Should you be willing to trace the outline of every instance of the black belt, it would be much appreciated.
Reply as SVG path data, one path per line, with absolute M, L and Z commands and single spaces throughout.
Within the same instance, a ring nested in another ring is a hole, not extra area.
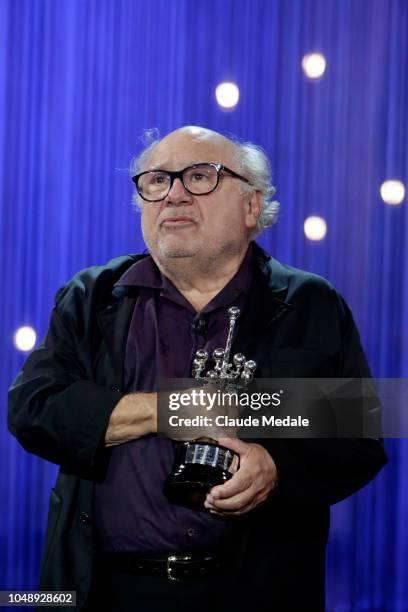
M 179 581 L 194 579 L 219 574 L 221 567 L 221 561 L 214 556 L 210 555 L 191 553 L 177 553 L 158 556 L 142 557 L 134 553 L 120 552 L 105 552 L 104 557 L 110 566 L 114 568 L 124 570 L 133 574 L 156 576 L 166 577 L 168 580 Z

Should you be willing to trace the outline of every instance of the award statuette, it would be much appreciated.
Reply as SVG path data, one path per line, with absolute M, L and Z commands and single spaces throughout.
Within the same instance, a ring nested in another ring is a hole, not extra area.
M 220 445 L 214 440 L 210 438 L 199 438 L 192 441 L 177 444 L 174 467 L 172 472 L 165 481 L 164 492 L 168 499 L 174 503 L 192 508 L 204 510 L 203 504 L 207 493 L 212 487 L 223 483 L 230 479 L 239 466 L 239 456 L 231 450 Z M 229 363 L 229 359 L 236 322 L 240 314 L 240 310 L 236 307 L 232 307 L 228 310 L 229 320 L 229 330 L 225 349 L 219 348 L 215 349 L 213 353 L 214 367 L 204 374 L 209 357 L 207 352 L 201 349 L 196 351 L 192 374 L 195 379 L 206 383 L 210 383 L 222 391 L 228 392 L 235 391 L 245 385 L 252 380 L 257 364 L 251 360 L 247 361 L 244 355 L 240 353 L 233 356 L 233 363 Z

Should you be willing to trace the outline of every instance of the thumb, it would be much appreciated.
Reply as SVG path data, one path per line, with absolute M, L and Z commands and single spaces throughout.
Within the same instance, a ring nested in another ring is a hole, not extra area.
M 246 454 L 248 450 L 249 444 L 237 438 L 221 437 L 217 439 L 218 444 L 227 448 L 231 450 L 240 455 Z

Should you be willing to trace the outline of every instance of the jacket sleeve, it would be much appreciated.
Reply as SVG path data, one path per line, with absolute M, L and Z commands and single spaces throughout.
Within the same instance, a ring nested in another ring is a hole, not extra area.
M 339 502 L 357 491 L 371 481 L 387 463 L 387 457 L 381 440 L 370 438 L 361 439 L 322 438 L 318 439 L 269 439 L 265 445 L 275 461 L 280 479 L 278 490 L 280 494 L 308 503 L 321 502 L 332 504 Z M 342 298 L 336 292 L 341 339 L 339 378 L 371 378 L 371 373 L 361 343 L 359 334 L 349 308 Z
M 79 357 L 78 340 L 81 334 L 78 323 L 72 313 L 68 316 L 66 309 L 59 308 L 58 300 L 53 310 L 48 331 L 40 347 L 32 352 L 19 372 L 9 391 L 8 428 L 26 450 L 61 466 L 64 470 L 86 478 L 94 478 L 105 463 L 107 455 L 104 444 L 104 437 L 111 412 L 124 394 L 104 387 L 92 381 L 89 371 Z M 56 295 L 61 295 L 61 289 Z

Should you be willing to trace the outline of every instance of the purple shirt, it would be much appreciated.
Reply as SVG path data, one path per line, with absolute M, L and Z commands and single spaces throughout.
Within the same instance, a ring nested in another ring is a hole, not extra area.
M 173 468 L 175 443 L 170 439 L 149 435 L 113 448 L 106 479 L 95 487 L 95 519 L 100 542 L 104 550 L 146 553 L 171 552 L 199 549 L 209 550 L 215 548 L 225 526 L 225 520 L 204 511 L 195 511 L 170 503 L 162 492 L 164 481 Z M 127 270 L 115 286 L 136 286 L 140 288 L 134 309 L 127 340 L 124 370 L 125 392 L 146 391 L 157 391 L 159 380 L 165 378 L 190 378 L 195 350 L 203 347 L 211 354 L 216 347 L 225 347 L 228 329 L 228 308 L 233 305 L 244 308 L 250 286 L 252 273 L 252 248 L 249 248 L 240 268 L 228 284 L 198 313 L 170 281 L 160 273 L 151 256 L 137 262 Z

